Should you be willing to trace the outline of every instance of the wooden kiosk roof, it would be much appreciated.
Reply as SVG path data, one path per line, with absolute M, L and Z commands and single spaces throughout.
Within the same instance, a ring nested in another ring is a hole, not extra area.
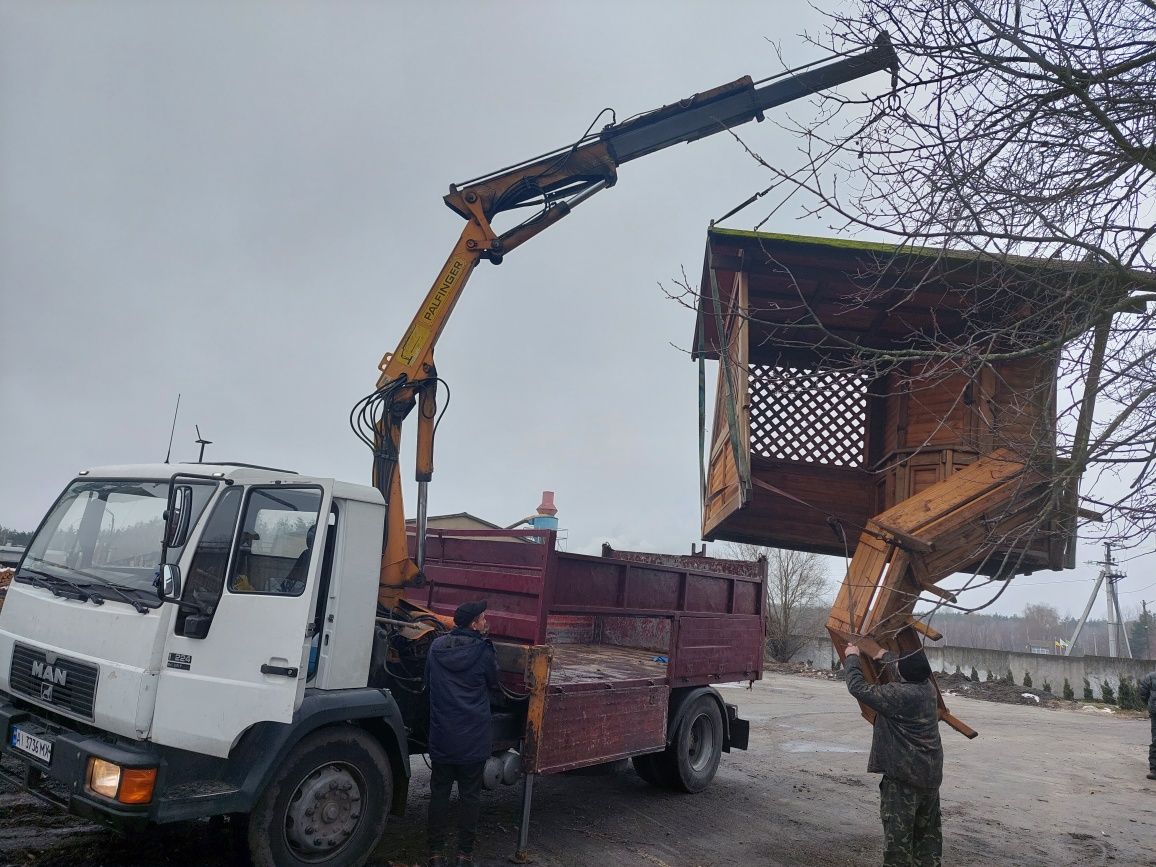
M 1082 263 L 1014 256 L 998 258 L 973 252 L 860 241 L 714 228 L 708 234 L 701 280 L 693 352 L 717 360 L 719 351 L 718 318 L 713 304 L 716 288 L 722 316 L 732 309 L 736 275 L 743 273 L 748 282 L 751 322 L 750 345 L 754 356 L 761 347 L 794 348 L 804 353 L 839 354 L 848 351 L 848 343 L 877 349 L 909 347 L 933 336 L 939 340 L 958 338 L 992 323 L 1041 316 L 1072 282 L 1088 289 L 1106 278 L 1107 270 Z

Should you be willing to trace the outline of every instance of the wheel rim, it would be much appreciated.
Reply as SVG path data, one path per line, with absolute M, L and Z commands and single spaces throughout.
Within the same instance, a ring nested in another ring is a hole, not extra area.
M 362 820 L 365 781 L 355 767 L 344 763 L 328 763 L 319 767 L 305 777 L 294 792 L 286 809 L 284 835 L 287 846 L 301 861 L 318 862 L 327 860 L 338 854 L 354 835 Z
M 710 716 L 704 713 L 695 718 L 691 726 L 688 750 L 688 759 L 690 767 L 696 772 L 700 772 L 708 768 L 712 760 L 715 749 L 716 735 Z

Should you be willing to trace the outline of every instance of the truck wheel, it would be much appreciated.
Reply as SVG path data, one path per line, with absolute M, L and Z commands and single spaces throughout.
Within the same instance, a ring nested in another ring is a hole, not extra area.
M 691 793 L 702 792 L 715 776 L 721 757 L 724 735 L 722 719 L 718 704 L 711 696 L 703 695 L 694 701 L 680 725 L 673 742 L 662 755 L 671 773 L 673 787 Z
M 321 864 L 351 867 L 364 864 L 382 836 L 392 797 L 392 779 L 389 759 L 378 743 L 364 731 L 350 726 L 323 729 L 306 737 L 294 748 L 261 795 L 249 818 L 247 839 L 251 859 L 254 867 L 299 867 Z

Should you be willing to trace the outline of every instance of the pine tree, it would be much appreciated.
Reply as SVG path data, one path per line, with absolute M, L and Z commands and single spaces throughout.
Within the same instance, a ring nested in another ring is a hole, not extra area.
M 1064 700 L 1074 700 L 1074 692 L 1068 679 L 1065 677 L 1063 682 L 1062 693 Z
M 986 682 L 993 682 L 995 678 L 992 671 L 989 668 L 986 672 Z
M 1052 693 L 1052 688 L 1050 683 L 1045 679 L 1043 682 L 1041 689 L 1043 693 Z
M 979 682 L 979 676 L 977 671 L 974 665 L 971 669 L 969 679 L 973 682 Z
M 1083 699 L 1086 701 L 1092 701 L 1094 698 L 1089 679 L 1085 677 L 1083 680 Z
M 1121 674 L 1119 679 L 1118 692 L 1118 705 L 1121 709 L 1128 710 L 1140 710 L 1142 707 L 1136 686 L 1128 675 Z
M 1100 686 L 1102 701 L 1107 704 L 1116 704 L 1116 697 L 1113 689 L 1108 680 L 1102 681 Z
M 1032 687 L 1033 683 L 1030 672 L 1025 671 L 1023 682 L 1023 686 L 1028 688 Z

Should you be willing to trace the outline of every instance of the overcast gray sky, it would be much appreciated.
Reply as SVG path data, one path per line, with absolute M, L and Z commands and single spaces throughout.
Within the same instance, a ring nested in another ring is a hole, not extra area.
M 821 17 L 793 2 L 591 2 L 575 3 L 0 3 L 0 402 L 5 420 L 0 451 L 0 524 L 30 529 L 76 470 L 94 465 L 163 459 L 177 392 L 183 394 L 173 459 L 196 459 L 194 424 L 212 441 L 206 457 L 260 463 L 369 483 L 369 454 L 347 429 L 348 409 L 374 386 L 380 355 L 393 349 L 461 229 L 461 221 L 440 201 L 448 185 L 574 140 L 607 105 L 624 117 L 749 74 L 758 78 L 781 70 L 770 40 L 778 41 L 789 65 L 818 58 L 798 34 L 822 29 Z M 683 552 L 699 537 L 696 367 L 687 357 L 694 315 L 666 298 L 658 285 L 700 272 L 707 223 L 767 183 L 764 174 L 729 136 L 718 136 L 624 165 L 619 182 L 498 266 L 481 264 L 438 345 L 438 369 L 453 391 L 438 441 L 430 513 L 466 511 L 507 524 L 533 511 L 543 489 L 554 489 L 570 551 L 594 552 L 603 540 L 618 547 Z M 1041 598 L 1079 613 L 1095 567 L 1072 573 L 1042 573 L 1021 580 L 993 610 L 1012 611 Z M 770 122 L 742 130 L 751 147 L 779 165 L 796 165 L 795 142 Z M 817 234 L 828 230 L 793 213 L 775 217 L 766 230 Z M 777 119 L 808 117 L 809 102 L 776 110 Z M 747 229 L 763 215 L 756 207 L 727 224 Z M 882 73 L 852 87 L 872 91 L 888 86 Z

